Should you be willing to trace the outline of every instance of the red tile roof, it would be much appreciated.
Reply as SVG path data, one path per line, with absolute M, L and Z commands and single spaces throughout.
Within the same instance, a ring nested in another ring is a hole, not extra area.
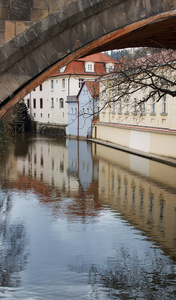
M 86 81 L 85 83 L 92 97 L 97 97 L 99 94 L 99 82 L 91 81 Z
M 87 81 L 83 83 L 81 88 L 80 88 L 79 92 L 77 96 L 77 100 L 79 96 L 80 95 L 81 91 L 82 90 L 84 85 L 86 85 L 92 97 L 94 98 L 99 96 L 99 82 L 95 81 Z
M 116 63 L 117 65 L 118 61 L 112 58 L 111 57 L 100 52 L 101 53 L 98 53 L 88 56 L 78 59 L 78 61 L 82 61 L 87 62 L 89 61 L 94 62 L 112 63 Z
M 117 67 L 118 62 L 110 57 L 102 53 L 98 53 L 82 58 L 81 58 L 68 64 L 66 67 L 64 72 L 60 72 L 60 70 L 59 70 L 51 76 L 53 76 L 53 77 L 57 76 L 68 75 L 83 75 L 100 76 L 105 74 L 105 63 L 115 63 Z M 86 72 L 84 66 L 84 62 L 88 62 L 89 61 L 90 61 L 95 63 L 94 68 L 94 72 Z

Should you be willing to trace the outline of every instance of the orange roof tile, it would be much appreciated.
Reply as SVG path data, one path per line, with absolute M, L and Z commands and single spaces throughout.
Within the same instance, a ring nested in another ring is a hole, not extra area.
M 118 64 L 118 61 L 112 58 L 111 57 L 100 52 L 101 53 L 98 53 L 91 55 L 78 59 L 78 61 L 82 61 L 87 62 L 89 61 L 94 62 L 112 63 Z
M 53 74 L 52 77 L 66 75 L 85 75 L 100 76 L 105 74 L 106 72 L 105 67 L 105 63 L 107 63 L 111 62 L 116 64 L 117 65 L 118 63 L 119 62 L 110 57 L 102 53 L 98 53 L 82 58 L 81 58 L 68 64 L 66 67 L 64 72 L 60 72 L 60 70 Z M 95 63 L 94 68 L 94 72 L 85 72 L 84 63 L 84 62 L 88 62 L 86 61 L 90 61 Z
M 86 81 L 85 83 L 92 97 L 97 97 L 99 94 L 99 82 L 93 81 Z
M 87 81 L 83 83 L 78 93 L 77 98 L 77 100 L 79 96 L 81 92 L 81 89 L 82 91 L 84 85 L 86 85 L 92 97 L 98 97 L 99 93 L 99 82 L 95 81 Z

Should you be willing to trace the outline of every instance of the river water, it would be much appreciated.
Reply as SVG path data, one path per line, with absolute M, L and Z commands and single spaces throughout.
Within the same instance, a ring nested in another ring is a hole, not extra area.
M 14 146 L 1 155 L 0 166 L 1 181 L 0 192 L 0 299 L 63 299 L 91 300 L 98 299 L 176 299 L 176 168 L 152 161 L 99 145 L 68 139 L 60 140 L 39 136 L 21 134 L 17 138 Z

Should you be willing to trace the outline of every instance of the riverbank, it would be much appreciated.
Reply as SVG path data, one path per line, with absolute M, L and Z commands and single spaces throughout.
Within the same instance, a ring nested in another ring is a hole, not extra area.
M 125 152 L 129 153 L 152 160 L 169 165 L 176 167 L 176 159 L 171 158 L 162 156 L 149 153 L 148 153 L 134 149 L 129 148 L 119 145 L 109 142 L 108 142 L 101 140 L 92 138 L 88 138 L 87 140 L 94 143 L 102 145 L 116 149 L 121 151 L 125 151 Z

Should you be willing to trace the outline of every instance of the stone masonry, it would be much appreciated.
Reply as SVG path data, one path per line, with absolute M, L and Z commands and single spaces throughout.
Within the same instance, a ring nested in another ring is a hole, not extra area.
M 176 0 L 66 0 L 0 0 L 0 62 L 1 66 L 0 71 L 0 118 L 4 115 L 22 98 L 59 68 L 79 57 L 100 51 L 111 49 L 137 46 L 169 47 L 176 48 L 176 41 L 175 37 L 176 27 Z

